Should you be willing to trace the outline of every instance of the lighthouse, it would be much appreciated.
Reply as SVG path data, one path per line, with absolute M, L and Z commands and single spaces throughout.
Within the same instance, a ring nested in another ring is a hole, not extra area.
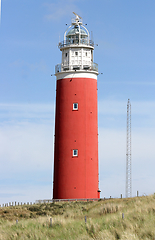
M 91 199 L 100 198 L 98 168 L 98 122 L 97 99 L 97 86 L 98 66 L 93 60 L 94 43 L 90 38 L 89 32 L 82 22 L 82 18 L 74 12 L 75 16 L 70 25 L 65 32 L 63 41 L 59 43 L 59 48 L 62 53 L 62 58 L 61 63 L 56 65 L 55 69 L 56 83 L 56 99 L 55 122 L 54 170 L 53 185 L 53 199 Z

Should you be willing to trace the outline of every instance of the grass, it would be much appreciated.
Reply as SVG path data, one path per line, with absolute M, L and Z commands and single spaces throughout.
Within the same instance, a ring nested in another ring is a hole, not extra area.
M 107 240 L 120 239 L 124 240 L 127 239 L 131 240 L 146 239 L 155 239 L 155 195 L 150 195 L 152 196 L 139 197 L 127 199 L 116 199 L 102 200 L 91 202 L 62 202 L 43 204 L 29 205 L 0 208 L 0 239 L 4 240 L 23 239 L 21 240 L 29 239 L 44 240 L 53 239 L 60 240 L 58 239 L 77 240 L 93 239 L 100 240 L 102 239 Z M 52 218 L 52 227 L 50 223 L 50 218 Z M 87 221 L 85 224 L 85 216 L 87 216 Z M 122 219 L 122 213 L 124 213 L 124 219 Z M 15 223 L 18 218 L 18 224 Z

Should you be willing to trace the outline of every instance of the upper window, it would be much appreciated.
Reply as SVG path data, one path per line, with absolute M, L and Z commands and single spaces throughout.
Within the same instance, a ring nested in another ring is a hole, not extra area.
M 78 54 L 78 52 L 75 52 L 76 57 Z
M 87 56 L 87 52 L 85 52 L 86 57 Z
M 66 56 L 67 58 L 67 53 L 65 54 Z
M 73 110 L 78 110 L 78 103 L 73 103 Z
M 77 149 L 73 149 L 73 157 L 78 156 L 78 150 Z

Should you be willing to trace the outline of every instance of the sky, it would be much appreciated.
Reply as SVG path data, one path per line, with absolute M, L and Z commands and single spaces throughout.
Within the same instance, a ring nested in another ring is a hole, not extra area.
M 101 193 L 101 197 L 120 197 L 121 193 L 125 198 L 126 160 L 126 134 L 127 102 L 129 98 L 131 103 L 132 167 L 132 196 L 136 196 L 138 190 L 140 195 L 147 195 L 155 193 L 155 176 L 154 172 L 155 166 L 155 48 L 155 14 L 155 0 L 104 0 L 100 1 L 84 0 L 21 0 L 1 0 L 0 43 L 0 204 L 11 202 L 34 202 L 35 200 L 52 198 L 53 185 L 53 158 L 54 154 L 53 147 L 54 132 L 56 83 L 55 70 L 55 65 L 61 62 L 61 53 L 58 47 L 59 40 L 63 41 L 63 35 L 66 29 L 66 24 L 70 24 L 75 12 L 81 16 L 89 31 L 93 33 L 93 39 L 95 43 L 94 56 L 94 62 L 98 63 L 99 70 L 98 81 L 98 115 L 99 137 L 99 177 Z

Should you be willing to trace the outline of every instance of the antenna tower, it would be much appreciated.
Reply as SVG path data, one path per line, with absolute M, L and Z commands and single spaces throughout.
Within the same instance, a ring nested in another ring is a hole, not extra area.
M 126 148 L 126 198 L 132 197 L 132 193 L 131 178 L 131 106 L 130 99 L 128 99 L 127 106 L 127 140 L 126 145 L 127 143 Z

